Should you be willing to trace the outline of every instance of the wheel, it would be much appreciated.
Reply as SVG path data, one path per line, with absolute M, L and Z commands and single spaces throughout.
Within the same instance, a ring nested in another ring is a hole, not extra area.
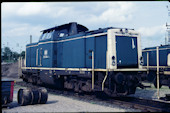
M 154 85 L 156 89 L 157 87 L 157 78 L 154 79 Z M 159 82 L 159 88 L 163 87 L 162 86 L 160 79 Z
M 7 99 L 6 95 L 3 99 L 2 105 L 6 105 L 7 103 Z
M 28 80 L 28 82 L 31 83 L 34 81 L 32 79 L 29 75 Z
M 157 76 L 155 71 L 149 71 L 149 74 L 147 76 L 147 81 L 151 82 L 154 81 L 155 77 Z
M 42 86 L 43 84 L 40 78 L 37 78 L 37 85 Z
M 119 73 L 114 76 L 114 80 L 115 80 L 117 84 L 123 84 L 125 80 L 125 77 L 123 73 Z
M 32 84 L 34 85 L 37 85 L 37 77 L 32 77 L 32 82 L 33 80 Z
M 28 79 L 24 78 L 23 79 L 24 82 L 28 82 Z
M 75 82 L 74 85 L 74 91 L 77 92 L 79 91 L 79 87 L 77 82 Z

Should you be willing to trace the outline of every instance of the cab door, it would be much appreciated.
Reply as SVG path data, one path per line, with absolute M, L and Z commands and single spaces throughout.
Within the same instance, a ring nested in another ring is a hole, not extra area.
M 138 68 L 138 53 L 137 49 L 138 51 L 137 41 L 137 37 L 121 36 L 116 36 L 116 45 L 117 61 L 117 68 Z
M 91 37 L 86 39 L 85 38 L 86 49 L 85 47 L 86 51 L 85 49 L 86 53 L 85 51 L 86 56 L 85 60 L 86 68 L 92 68 L 92 50 L 94 53 L 94 58 L 95 56 L 95 37 Z
M 39 67 L 43 66 L 42 65 L 42 53 L 43 55 L 42 51 L 43 52 L 41 47 L 40 46 L 37 50 L 37 62 L 36 62 Z

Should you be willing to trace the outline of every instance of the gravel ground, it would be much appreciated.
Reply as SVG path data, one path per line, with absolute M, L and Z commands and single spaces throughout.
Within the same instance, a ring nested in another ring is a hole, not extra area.
M 8 109 L 4 108 L 3 107 L 2 112 L 137 112 L 141 110 L 137 110 L 123 107 L 116 105 L 112 105 L 101 102 L 89 101 L 89 102 L 81 100 L 75 99 L 76 98 L 62 96 L 60 95 L 48 94 L 48 101 L 46 104 L 42 104 L 23 106 L 18 106 L 17 99 L 17 93 L 20 87 L 20 86 L 15 85 L 14 90 L 14 96 L 13 101 L 10 105 L 10 108 Z M 137 89 L 135 94 L 131 95 L 128 96 L 130 96 L 155 100 L 162 101 L 157 99 L 157 90 L 154 86 L 153 84 L 147 83 L 143 83 L 148 86 L 149 85 L 152 87 L 141 90 L 143 89 L 137 88 Z M 17 68 L 18 64 L 16 63 L 14 64 L 9 66 L 5 66 L 5 67 L 1 65 L 3 68 L 1 68 L 1 77 L 3 77 L 2 75 L 6 76 L 9 78 L 11 78 L 17 81 L 23 81 L 20 79 L 18 79 L 18 72 Z M 166 86 L 162 86 L 162 87 L 160 90 L 160 97 L 165 97 L 165 94 L 170 94 L 170 89 Z M 170 101 L 167 102 L 170 103 Z
M 17 78 L 18 78 L 18 62 L 13 63 L 1 64 L 1 76 L 4 77 Z
M 158 92 L 157 94 L 157 89 L 155 88 L 153 84 L 144 82 L 143 84 L 147 86 L 151 86 L 152 87 L 143 89 L 137 88 L 135 94 L 129 95 L 130 96 L 142 98 L 147 99 L 161 101 L 163 100 L 159 100 L 157 96 Z M 159 96 L 161 97 L 165 97 L 165 94 L 170 94 L 170 90 L 168 86 L 162 86 L 159 90 Z M 170 101 L 166 101 L 169 103 L 170 103 Z
M 29 105 L 25 106 L 19 106 L 17 102 L 17 93 L 19 89 L 20 88 L 24 88 L 17 85 L 15 85 L 14 90 L 14 94 L 13 101 L 9 106 L 9 108 L 3 108 L 2 111 L 3 113 L 10 112 L 140 112 L 140 110 L 130 109 L 132 108 L 127 108 L 116 105 L 112 105 L 100 102 L 99 103 L 94 101 L 88 101 L 90 102 L 85 101 L 81 101 L 71 97 L 67 97 L 59 95 L 50 94 L 49 92 L 48 96 L 48 100 L 46 104 Z
M 17 93 L 19 89 L 20 88 L 27 89 L 24 87 L 20 87 L 22 86 L 15 85 L 14 90 L 14 94 L 13 101 L 9 106 L 9 108 L 3 108 L 2 111 L 3 113 L 10 112 L 140 112 L 140 110 L 122 107 L 123 106 L 114 105 L 105 103 L 101 101 L 101 102 L 94 101 L 90 100 L 89 101 L 83 100 L 79 100 L 75 98 L 71 97 L 68 97 L 60 95 L 56 95 L 49 93 L 48 96 L 48 100 L 46 104 L 29 105 L 25 106 L 19 106 L 17 102 Z M 151 87 L 143 90 L 139 88 L 137 88 L 136 93 L 130 96 L 138 97 L 148 99 L 152 99 L 157 100 L 157 90 L 152 84 Z M 170 91 L 168 87 L 164 86 L 160 89 L 160 96 L 164 96 L 164 94 L 170 93 Z M 20 79 L 14 79 L 17 81 L 23 81 Z M 150 85 L 149 83 L 145 83 L 145 85 Z

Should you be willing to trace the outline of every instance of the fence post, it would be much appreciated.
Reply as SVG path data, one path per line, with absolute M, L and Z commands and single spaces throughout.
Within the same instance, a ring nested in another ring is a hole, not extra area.
M 147 74 L 149 74 L 149 52 L 147 52 Z
M 20 75 L 20 56 L 18 59 L 18 78 Z

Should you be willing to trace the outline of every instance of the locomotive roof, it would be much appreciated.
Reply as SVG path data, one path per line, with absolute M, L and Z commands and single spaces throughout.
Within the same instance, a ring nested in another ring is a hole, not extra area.
M 75 22 L 70 22 L 70 23 L 58 26 L 53 27 L 48 29 L 43 30 L 40 32 L 47 32 L 55 29 L 56 30 L 66 29 L 70 29 L 70 26 L 73 24 L 77 24 L 77 28 L 82 31 L 88 31 L 88 28 L 80 24 L 78 24 Z
M 109 29 L 122 29 L 124 28 L 114 27 L 107 27 L 105 28 L 100 28 L 96 30 L 86 31 L 86 33 L 92 33 L 90 34 L 100 33 L 108 30 Z M 135 29 L 125 28 L 126 29 L 130 30 L 134 30 Z
M 69 22 L 71 23 L 60 25 L 61 26 L 57 26 L 47 29 L 43 30 L 40 32 L 45 32 L 43 33 L 54 30 L 55 29 L 56 30 L 69 29 L 71 28 L 69 27 L 73 24 L 76 24 L 78 25 L 77 26 L 78 30 L 83 31 L 87 33 L 93 33 L 91 34 L 96 33 L 103 32 L 104 30 L 111 29 L 121 29 L 123 28 L 115 27 L 110 27 L 104 28 L 100 28 L 96 30 L 92 30 L 88 31 L 90 30 L 86 27 L 80 24 L 79 24 L 76 23 L 78 22 Z M 127 28 L 125 29 L 133 30 L 135 29 L 131 29 Z
M 143 50 L 156 49 L 156 47 L 163 48 L 170 48 L 170 45 L 160 45 L 160 46 L 148 47 L 143 49 Z

